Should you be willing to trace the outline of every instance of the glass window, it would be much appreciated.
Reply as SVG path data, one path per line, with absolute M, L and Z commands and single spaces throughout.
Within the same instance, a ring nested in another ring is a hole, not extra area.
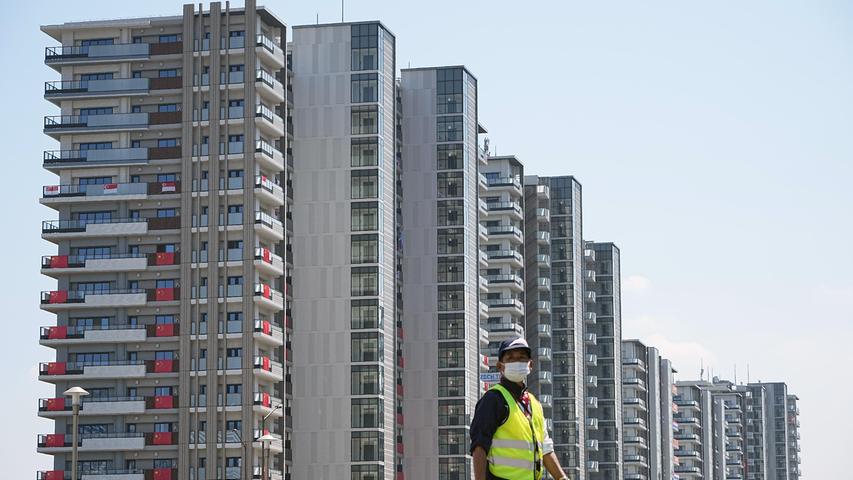
M 464 372 L 458 371 L 438 371 L 438 397 L 461 397 L 465 396 L 464 385 L 465 387 L 465 381 Z
M 378 170 L 351 170 L 351 199 L 374 198 L 378 198 Z
M 376 296 L 379 294 L 378 289 L 379 282 L 378 267 L 352 267 L 351 276 L 351 296 Z
M 374 234 L 363 234 L 361 235 L 353 235 L 351 239 L 351 263 L 355 264 L 368 263 L 379 263 L 378 252 L 378 235 Z
M 354 398 L 351 400 L 352 404 L 351 418 L 352 420 L 352 428 L 383 428 L 383 411 L 381 398 Z
M 363 74 L 353 74 L 351 77 L 351 102 L 355 103 L 378 102 L 378 74 L 374 73 L 365 73 Z
M 463 101 L 462 97 L 463 87 L 463 70 L 459 68 L 451 69 L 440 69 L 436 71 L 437 91 L 437 114 L 463 113 Z
M 375 23 L 371 24 L 351 25 L 351 43 L 352 55 L 351 70 L 355 71 L 370 70 L 374 70 L 378 69 L 378 24 Z
M 451 458 L 443 457 L 439 459 L 439 475 L 438 480 L 466 480 L 470 477 L 467 459 L 463 458 Z M 560 461 L 562 465 L 571 465 L 564 461 Z
M 437 142 L 444 142 L 463 141 L 463 117 L 460 115 L 454 115 L 452 116 L 447 116 L 437 117 Z
M 351 480 L 380 480 L 380 465 L 353 464 L 351 472 Z
M 438 285 L 438 311 L 448 311 L 463 310 L 464 298 L 464 287 L 460 285 Z
M 374 166 L 378 166 L 378 137 L 365 137 L 361 138 L 351 138 L 351 166 L 355 167 Z
M 351 362 L 374 362 L 382 360 L 382 336 L 377 332 L 353 332 L 351 335 Z
M 91 39 L 81 40 L 80 46 L 84 46 L 105 45 L 114 45 L 114 38 L 103 38 L 101 39 Z
M 442 144 L 437 146 L 437 170 L 444 170 L 463 169 L 463 159 L 464 157 L 462 144 Z
M 383 435 L 377 431 L 352 431 L 352 461 L 378 461 L 383 459 Z
M 463 172 L 439 172 L 437 176 L 438 198 L 459 197 L 463 195 Z
M 174 43 L 179 41 L 179 36 L 176 34 L 172 34 L 168 35 L 159 35 L 158 42 L 159 43 Z
M 464 243 L 463 239 L 464 233 L 463 229 L 457 228 L 438 229 L 438 254 L 460 254 L 464 253 Z
M 93 108 L 80 108 L 79 113 L 80 117 L 81 116 L 108 115 L 113 113 L 113 107 L 95 107 Z
M 439 283 L 457 283 L 464 282 L 464 257 L 458 256 L 452 257 L 439 257 L 437 261 L 438 263 L 438 273 L 437 275 Z
M 370 105 L 368 106 L 355 106 L 351 107 L 351 135 L 372 134 L 378 134 L 378 107 L 375 105 Z
M 382 386 L 381 371 L 381 366 L 377 365 L 351 365 L 351 395 L 375 395 L 380 394 Z
M 378 230 L 378 202 L 359 202 L 351 204 L 351 231 L 361 231 Z
M 364 300 L 351 300 L 351 327 L 353 330 L 360 329 L 373 329 L 380 328 L 380 318 L 379 313 L 378 300 L 374 299 L 368 299 Z
M 439 400 L 438 409 L 439 426 L 457 425 L 462 426 L 468 423 L 465 417 L 465 399 L 455 399 L 453 400 Z
M 161 78 L 174 78 L 179 76 L 179 71 L 176 69 L 162 69 L 158 71 L 158 77 Z
M 464 339 L 465 322 L 463 313 L 440 313 L 438 316 L 438 340 L 459 339 Z
M 463 208 L 464 204 L 463 200 L 447 200 L 445 201 L 437 201 L 438 213 L 438 226 L 449 226 L 462 225 L 464 222 Z
M 462 342 L 448 342 L 446 343 L 440 343 L 438 347 L 438 368 L 465 368 L 464 343 Z

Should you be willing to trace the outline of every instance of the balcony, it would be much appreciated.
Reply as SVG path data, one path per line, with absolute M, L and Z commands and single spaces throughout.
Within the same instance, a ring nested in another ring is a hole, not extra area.
M 537 357 L 541 359 L 547 360 L 551 360 L 552 358 L 552 352 L 551 348 L 543 347 L 539 347 L 541 348 L 537 348 L 536 353 Z
M 699 424 L 699 419 L 696 417 L 678 416 L 674 416 L 673 420 L 680 425 Z
M 550 255 L 544 254 L 539 254 L 537 255 L 536 256 L 536 262 L 538 266 L 550 266 L 551 262 L 551 258 Z
M 102 362 L 52 362 L 39 364 L 39 380 L 44 381 L 58 380 L 93 379 L 142 378 L 146 376 L 146 362 L 135 360 L 129 360 L 121 361 L 115 360 Z
M 275 41 L 262 34 L 258 34 L 256 37 L 256 53 L 265 61 L 269 63 L 277 69 L 282 69 L 285 65 L 285 53 Z
M 96 325 L 82 327 L 64 326 L 58 326 L 40 327 L 40 344 L 46 346 L 70 345 L 75 344 L 92 344 L 105 343 L 110 344 L 143 342 L 149 339 L 155 339 L 160 342 L 178 340 L 179 330 L 179 324 L 174 323 L 170 324 L 142 325 Z
M 485 299 L 485 303 L 489 308 L 489 313 L 496 313 L 506 311 L 517 314 L 519 316 L 523 315 L 524 311 L 523 303 L 518 299 L 507 297 L 492 299 Z
M 647 445 L 647 441 L 645 437 L 639 436 L 633 436 L 629 435 L 624 437 L 623 441 L 625 444 L 638 445 L 644 446 Z
M 487 251 L 488 259 L 490 264 L 507 263 L 518 268 L 523 268 L 523 258 L 520 252 L 513 250 L 500 250 L 494 251 Z
M 590 460 L 586 462 L 587 470 L 587 472 L 597 473 L 599 470 L 599 462 Z
M 268 320 L 255 320 L 254 325 L 253 334 L 254 338 L 261 342 L 276 346 L 284 346 L 284 337 L 282 329 L 273 325 Z
M 521 230 L 514 226 L 504 224 L 506 225 L 500 225 L 487 227 L 487 233 L 490 240 L 497 240 L 506 238 L 513 239 L 520 243 L 523 239 Z
M 596 324 L 597 320 L 597 314 L 594 312 L 585 312 L 584 315 L 584 319 L 585 323 L 589 325 L 593 325 Z
M 508 323 L 489 323 L 485 324 L 486 328 L 490 334 L 489 339 L 494 340 L 495 335 L 491 334 L 504 334 L 506 333 L 514 335 L 524 335 L 524 329 L 519 323 L 506 322 Z M 494 355 L 489 355 L 496 357 L 497 355 L 497 350 L 494 350 Z
M 125 307 L 144 306 L 147 301 L 147 292 L 142 289 L 114 289 L 89 292 L 61 290 L 41 292 L 41 309 L 54 312 L 62 310 L 86 308 L 109 307 Z
M 598 420 L 597 418 L 586 418 L 586 419 L 585 423 L 588 430 L 592 430 L 593 431 L 598 430 L 599 425 Z
M 623 377 L 623 385 L 630 386 L 638 388 L 642 390 L 646 390 L 646 386 L 645 382 L 642 378 L 636 377 Z
M 285 163 L 284 156 L 277 148 L 268 142 L 261 139 L 255 141 L 255 158 L 259 165 L 261 167 L 273 172 L 279 172 L 284 170 Z
M 55 104 L 68 99 L 97 98 L 138 95 L 147 95 L 153 90 L 179 90 L 182 86 L 182 77 L 170 77 L 168 78 L 121 78 L 90 80 L 65 80 L 44 82 L 44 97 Z
M 489 308 L 487 304 L 481 301 L 480 303 L 479 301 L 479 315 L 480 319 L 484 319 L 488 318 L 489 314 Z
M 478 233 L 479 237 L 478 237 L 481 244 L 487 241 L 488 239 L 488 232 L 487 228 L 483 225 L 482 224 L 478 224 Z
M 550 241 L 550 232 L 541 231 L 540 232 L 536 232 L 536 239 L 538 243 L 542 244 L 549 243 Z
M 598 407 L 598 397 L 594 396 L 587 396 L 585 400 L 585 406 L 588 408 L 597 409 Z
M 537 278 L 536 283 L 537 289 L 542 290 L 550 290 L 551 286 L 551 282 L 549 278 Z
M 59 139 L 59 134 L 72 133 L 98 133 L 114 131 L 143 130 L 150 128 L 149 115 L 153 116 L 157 115 L 160 120 L 158 123 L 180 124 L 181 120 L 181 112 L 169 112 L 167 113 L 125 113 L 94 115 L 76 115 L 44 116 L 44 133 Z
M 552 396 L 547 394 L 543 394 L 538 397 L 539 400 L 543 407 L 551 407 L 552 405 L 553 400 Z
M 277 243 L 284 239 L 284 227 L 282 222 L 266 212 L 259 211 L 255 212 L 254 227 L 256 233 L 272 243 Z
M 623 397 L 623 405 L 631 406 L 635 406 L 645 408 L 646 404 L 645 400 L 639 397 Z
M 698 466 L 683 465 L 676 465 L 673 471 L 676 473 L 681 473 L 694 474 L 701 475 L 701 470 Z
M 488 181 L 486 177 L 482 173 L 478 173 L 478 181 L 479 189 L 481 193 L 485 193 L 485 192 L 488 187 Z
M 583 277 L 586 282 L 595 282 L 596 280 L 596 272 L 593 270 L 584 270 L 583 273 Z
M 535 305 L 538 314 L 550 314 L 551 312 L 551 302 L 549 301 L 537 301 Z
M 146 445 L 150 445 L 148 437 L 156 434 L 146 434 L 138 432 L 123 432 L 119 433 L 91 434 L 82 433 L 78 437 L 78 445 L 81 452 L 98 452 L 143 450 Z M 72 434 L 47 434 L 38 436 L 37 449 L 39 453 L 49 453 L 71 452 Z
M 509 176 L 501 176 L 499 177 L 487 177 L 488 185 L 489 189 L 497 191 L 504 190 L 508 190 L 513 191 L 519 195 L 521 195 L 521 191 L 522 187 L 521 183 L 517 178 Z
M 154 195 L 178 195 L 181 187 L 179 180 L 170 182 L 130 183 L 112 183 L 93 185 L 82 185 L 72 184 L 43 186 L 43 195 L 39 202 L 46 205 L 76 203 L 86 203 L 104 201 L 113 201 L 145 200 Z
M 284 102 L 285 98 L 285 93 L 284 86 L 270 73 L 262 69 L 256 69 L 255 76 L 256 88 L 259 93 L 267 98 L 272 100 L 272 103 L 276 104 Z
M 584 334 L 584 342 L 588 345 L 596 345 L 597 343 L 597 335 L 594 333 L 588 333 Z
M 489 283 L 487 279 L 484 277 L 478 275 L 478 281 L 479 289 L 480 293 L 484 294 L 488 292 L 488 287 Z
M 700 441 L 700 437 L 698 434 L 684 433 L 677 433 L 672 437 L 680 442 L 686 442 L 697 443 Z
M 505 287 L 517 292 L 521 292 L 523 289 L 523 281 L 520 276 L 513 274 L 503 274 L 499 275 L 488 275 L 484 278 L 489 282 L 489 287 Z
M 679 408 L 699 410 L 700 408 L 699 402 L 694 400 L 689 400 L 677 399 L 673 401 Z
M 589 387 L 597 387 L 598 385 L 598 377 L 594 375 L 590 375 L 586 377 L 586 381 L 585 385 Z
M 633 368 L 638 369 L 645 369 L 645 362 L 638 358 L 623 358 L 622 363 L 623 367 Z
M 538 198 L 543 199 L 550 199 L 550 187 L 547 185 L 536 185 L 536 194 Z
M 585 364 L 588 366 L 597 366 L 598 364 L 598 358 L 596 354 L 586 354 L 585 357 Z
M 643 429 L 646 429 L 646 422 L 644 418 L 640 417 L 623 417 L 623 425 L 628 426 L 632 426 Z
M 595 303 L 596 301 L 596 293 L 593 291 L 587 291 L 585 292 L 584 293 L 584 301 L 588 302 L 589 303 Z
M 540 324 L 538 325 L 537 326 L 537 334 L 542 337 L 551 337 L 552 333 L 552 329 L 551 325 L 545 324 Z
M 92 150 L 63 150 L 45 151 L 43 156 L 44 168 L 49 169 L 63 167 L 100 167 L 112 165 L 147 165 L 150 159 L 154 158 L 153 153 L 163 154 L 160 148 L 143 148 L 115 148 Z M 172 158 L 180 158 L 180 152 Z M 160 158 L 171 158 L 166 156 Z
M 279 256 L 273 253 L 269 248 L 263 247 L 256 247 L 254 253 L 254 265 L 259 271 L 275 277 L 282 276 L 284 273 L 284 268 L 283 259 Z
M 550 210 L 547 208 L 538 208 L 534 211 L 538 221 L 546 221 L 546 222 L 550 220 Z
M 598 440 L 590 439 L 592 440 L 586 440 L 585 447 L 587 451 L 591 451 L 596 452 L 600 449 L 599 448 Z
M 265 176 L 256 176 L 254 183 L 254 190 L 256 197 L 274 207 L 278 207 L 284 205 L 284 192 L 283 188 Z
M 585 260 L 590 262 L 595 261 L 595 250 L 593 249 L 584 249 L 583 251 L 583 255 Z
M 644 466 L 647 465 L 647 460 L 645 456 L 636 454 L 628 454 L 623 456 L 623 461 L 626 463 L 632 463 L 639 464 Z
M 61 65 L 82 64 L 91 64 L 109 62 L 143 60 L 156 55 L 176 55 L 182 53 L 183 42 L 164 42 L 162 43 L 135 43 L 100 45 L 66 46 L 46 47 L 44 60 L 46 64 L 60 70 Z
M 283 368 L 280 363 L 272 360 L 267 356 L 254 356 L 253 367 L 256 375 L 257 375 L 261 378 L 269 381 L 280 382 L 284 380 Z
M 284 300 L 281 292 L 274 289 L 269 285 L 264 283 L 255 283 L 254 288 L 253 297 L 256 305 L 263 308 L 276 312 L 283 310 L 284 306 Z
M 542 371 L 538 372 L 537 377 L 538 381 L 542 384 L 551 384 L 553 379 L 552 374 L 551 372 L 545 371 Z
M 511 202 L 493 202 L 487 203 L 487 215 L 490 216 L 508 214 L 509 216 L 517 221 L 523 221 L 523 212 L 521 206 L 518 202 Z

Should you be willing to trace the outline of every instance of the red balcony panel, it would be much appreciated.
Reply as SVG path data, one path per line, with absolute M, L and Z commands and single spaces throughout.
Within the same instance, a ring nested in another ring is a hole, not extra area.
M 168 337 L 175 336 L 175 324 L 156 324 L 155 327 L 155 337 Z
M 151 435 L 149 445 L 170 445 L 174 444 L 175 437 L 174 432 L 155 432 Z
M 403 328 L 401 327 L 399 328 L 398 329 L 398 338 L 402 340 L 404 339 Z
M 155 360 L 152 371 L 155 373 L 169 373 L 177 371 L 177 360 Z
M 45 411 L 65 411 L 65 406 L 66 398 L 47 398 L 45 404 Z
M 64 476 L 65 472 L 61 470 L 54 470 L 50 471 L 45 471 L 41 472 L 40 480 L 64 480 Z
M 292 318 L 290 316 L 286 316 L 285 318 L 285 322 L 286 328 L 292 330 L 293 326 L 292 322 Z
M 400 425 L 404 425 L 404 418 L 403 414 L 398 414 L 396 415 L 397 419 L 397 424 Z
M 51 340 L 56 339 L 63 339 L 68 338 L 67 331 L 68 333 L 68 326 L 52 326 L 48 327 L 48 331 L 47 338 Z
M 45 447 L 65 447 L 65 434 L 46 434 L 44 442 Z
M 265 320 L 261 322 L 261 330 L 264 334 L 269 335 L 271 335 L 272 331 L 271 330 L 271 325 L 269 321 Z
M 397 392 L 399 395 L 403 395 L 404 391 L 403 385 L 401 384 L 397 384 Z
M 46 364 L 46 369 L 42 373 L 49 375 L 66 375 L 66 362 L 50 362 Z
M 158 266 L 165 265 L 175 265 L 175 252 L 156 252 L 155 255 L 155 260 L 154 264 Z
M 285 357 L 286 361 L 291 362 L 292 360 L 292 351 L 288 348 L 286 349 L 285 350 Z
M 401 356 L 402 357 L 398 357 L 398 365 L 400 368 L 404 368 L 404 358 Z
M 155 290 L 154 301 L 171 301 L 176 300 L 175 288 L 158 288 Z
M 269 393 L 262 393 L 261 396 L 261 405 L 265 407 L 270 407 L 271 405 L 271 401 Z
M 271 290 L 270 286 L 266 284 L 262 284 L 262 294 L 264 298 L 271 299 Z
M 404 452 L 404 445 L 401 443 L 397 443 L 397 451 L 399 454 L 403 454 Z
M 265 263 L 272 263 L 271 258 L 271 253 L 269 249 L 267 248 L 261 248 L 261 257 Z
M 156 468 L 151 471 L 151 480 L 172 480 L 174 470 L 171 468 Z
M 61 255 L 59 256 L 54 256 L 50 257 L 49 268 L 68 268 L 68 255 Z
M 171 395 L 166 396 L 155 396 L 153 400 L 153 409 L 168 409 L 175 408 L 174 404 L 175 402 L 175 397 Z
M 262 365 L 263 369 L 267 371 L 271 371 L 271 361 L 269 357 L 263 357 L 262 360 Z
M 404 472 L 396 472 L 396 480 L 405 480 L 405 477 Z
M 56 291 L 50 291 L 49 294 L 48 303 L 53 304 L 58 304 L 67 303 L 68 297 L 68 291 L 64 290 L 60 290 Z

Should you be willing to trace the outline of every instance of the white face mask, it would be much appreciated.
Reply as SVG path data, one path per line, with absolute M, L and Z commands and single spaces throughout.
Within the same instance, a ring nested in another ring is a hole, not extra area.
M 509 380 L 515 382 L 523 382 L 530 373 L 530 369 L 529 362 L 525 361 L 526 362 L 513 362 L 504 364 L 504 376 Z

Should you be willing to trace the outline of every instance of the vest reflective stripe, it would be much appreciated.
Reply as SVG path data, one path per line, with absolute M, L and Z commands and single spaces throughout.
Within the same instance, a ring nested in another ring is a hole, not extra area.
M 491 388 L 501 393 L 509 408 L 509 414 L 507 419 L 496 431 L 493 437 L 491 447 L 487 455 L 489 470 L 494 476 L 508 480 L 539 480 L 542 475 L 543 467 L 541 461 L 544 438 L 544 417 L 541 405 L 533 395 L 529 394 L 532 416 L 529 420 L 510 393 L 499 383 Z M 538 474 L 534 474 L 537 461 L 541 464 Z

